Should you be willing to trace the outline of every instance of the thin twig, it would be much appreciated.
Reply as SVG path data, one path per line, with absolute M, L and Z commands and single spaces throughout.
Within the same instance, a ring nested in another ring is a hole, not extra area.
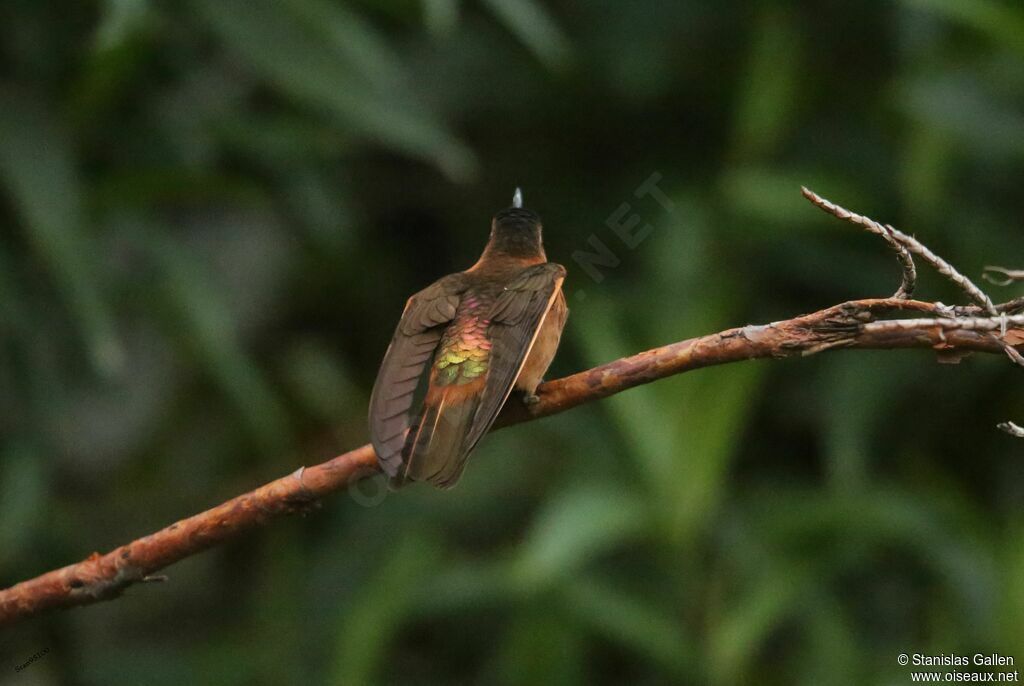
M 853 213 L 831 202 L 807 188 L 802 186 L 801 192 L 811 203 L 836 217 L 853 223 L 870 232 L 882 237 L 896 254 L 902 270 L 902 281 L 900 286 L 893 297 L 899 299 L 909 299 L 915 290 L 917 277 L 916 268 L 913 258 L 909 250 L 894 237 L 893 233 L 895 229 L 888 225 L 884 226 L 867 217 Z
M 985 266 L 982 278 L 998 286 L 1006 286 L 1019 281 L 1024 281 L 1024 270 L 1011 270 L 997 266 Z M 1003 278 L 996 278 L 995 274 L 1000 274 Z
M 1024 297 L 1020 297 L 1002 304 L 996 305 L 996 309 L 1001 313 L 1013 314 L 1017 312 L 1024 311 Z
M 894 297 L 899 298 L 909 299 L 912 295 L 916 288 L 917 278 L 916 266 L 909 250 L 893 238 L 894 229 L 891 226 L 885 225 L 889 232 L 886 236 L 887 244 L 895 251 L 902 270 L 902 282 Z
M 955 269 L 952 265 L 937 255 L 926 246 L 913 237 L 903 233 L 890 225 L 882 225 L 869 218 L 850 211 L 828 200 L 804 187 L 801 193 L 813 204 L 832 215 L 855 224 L 873 233 L 883 236 L 887 240 L 896 242 L 910 252 L 922 258 L 942 275 L 955 284 L 990 314 L 999 314 L 991 298 L 968 278 Z M 905 271 L 904 282 L 907 279 Z
M 948 330 L 997 331 L 1010 326 L 1017 327 L 1024 326 L 1024 315 L 1003 315 L 992 317 L 919 318 L 911 319 L 900 319 L 871 322 L 864 325 L 865 332 L 877 332 L 899 330 L 908 330 L 932 327 Z
M 1024 325 L 1024 315 L 1008 315 L 1003 313 L 995 317 L 948 317 L 932 319 L 902 319 L 873 322 L 865 324 L 865 330 L 874 332 L 912 329 L 931 326 L 944 330 L 965 330 L 999 332 L 999 335 L 989 334 L 1002 348 L 1012 362 L 1024 368 L 1024 357 L 1015 347 L 1005 340 L 1009 327 Z
M 1024 356 L 1014 347 L 1008 343 L 1002 342 L 1004 351 L 1013 363 L 1017 364 L 1019 366 L 1024 367 Z
M 998 314 L 995 306 L 990 297 L 967 277 L 958 271 L 951 265 L 913 237 L 887 225 L 890 230 L 892 236 L 913 253 L 921 257 L 941 274 L 956 285 L 990 314 Z
M 1012 422 L 1005 422 L 997 425 L 998 428 L 1013 436 L 1020 438 L 1024 438 L 1024 428 Z

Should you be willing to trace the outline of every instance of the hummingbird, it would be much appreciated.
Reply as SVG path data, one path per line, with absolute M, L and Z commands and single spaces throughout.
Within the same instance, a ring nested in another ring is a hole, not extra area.
M 463 473 L 468 457 L 493 422 L 514 390 L 520 392 L 522 401 L 529 406 L 539 401 L 536 390 L 555 355 L 568 312 L 561 286 L 567 272 L 563 266 L 548 261 L 542 244 L 542 224 L 539 215 L 523 207 L 522 190 L 516 188 L 511 206 L 493 215 L 489 239 L 478 261 L 468 269 L 444 277 L 409 298 L 378 373 L 370 401 L 369 420 L 372 441 L 380 466 L 395 489 L 410 481 L 426 481 L 440 488 L 452 488 Z

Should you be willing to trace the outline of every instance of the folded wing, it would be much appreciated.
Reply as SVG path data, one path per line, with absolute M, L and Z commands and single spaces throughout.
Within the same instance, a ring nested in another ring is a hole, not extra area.
M 382 468 L 388 475 L 394 477 L 402 465 L 402 452 L 408 430 L 415 421 L 419 410 L 417 400 L 426 392 L 432 359 L 445 328 L 455 316 L 465 285 L 462 274 L 454 274 L 441 279 L 409 299 L 380 369 L 371 395 L 369 416 L 371 439 Z
M 513 280 L 496 300 L 489 316 L 490 322 L 491 360 L 481 401 L 463 445 L 463 460 L 476 445 L 493 423 L 512 390 L 546 317 L 560 290 L 566 274 L 564 267 L 554 263 L 545 263 L 525 269 Z

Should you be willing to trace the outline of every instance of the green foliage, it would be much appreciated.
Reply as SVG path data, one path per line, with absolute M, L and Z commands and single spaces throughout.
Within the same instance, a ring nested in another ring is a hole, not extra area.
M 26 237 L 39 258 L 45 262 L 82 331 L 82 338 L 97 370 L 104 373 L 113 373 L 120 362 L 120 347 L 114 335 L 111 308 L 101 295 L 97 250 L 84 234 L 81 191 L 67 137 L 47 111 L 32 99 L 9 91 L 0 94 L 4 105 L 0 117 L 0 170 L 26 232 Z
M 567 266 L 571 317 L 552 377 L 662 344 L 752 322 L 769 322 L 853 297 L 887 295 L 898 285 L 898 269 L 885 245 L 812 209 L 798 196 L 801 184 L 921 238 L 974 277 L 986 263 L 1023 266 L 1024 12 L 1013 2 L 932 0 L 802 7 L 772 0 L 750 3 L 505 0 L 193 0 L 187 3 L 107 1 L 5 4 L 0 10 L 0 222 L 0 586 L 83 558 L 367 440 L 365 405 L 378 363 L 407 296 L 443 274 L 470 266 L 486 239 L 489 218 L 518 184 L 545 219 L 547 254 Z M 22 675 L 36 683 L 127 684 L 621 683 L 794 684 L 907 682 L 898 653 L 1001 652 L 1024 658 L 1024 475 L 1020 442 L 993 430 L 997 421 L 1024 419 L 1024 398 L 1006 361 L 993 357 L 940 367 L 928 353 L 891 351 L 728 365 L 658 382 L 547 420 L 487 436 L 456 490 L 385 492 L 379 480 L 329 500 L 309 517 L 280 523 L 169 569 L 170 583 L 139 586 L 116 602 L 39 618 L 0 636 L 0 668 L 7 670 L 46 646 L 51 652 Z M 619 260 L 595 282 L 572 256 L 593 246 L 603 242 Z M 922 273 L 921 296 L 950 303 L 961 297 L 934 275 Z M 645 237 L 631 248 L 611 226 L 634 214 Z M 636 191 L 655 173 L 667 200 Z

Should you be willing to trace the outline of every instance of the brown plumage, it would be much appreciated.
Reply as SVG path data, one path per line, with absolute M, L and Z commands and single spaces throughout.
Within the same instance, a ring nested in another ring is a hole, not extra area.
M 547 262 L 542 244 L 540 218 L 517 205 L 494 216 L 489 241 L 479 261 L 469 270 L 446 276 L 409 299 L 378 374 L 370 404 L 370 433 L 381 467 L 389 476 L 392 487 L 399 487 L 409 480 L 428 481 L 442 488 L 452 487 L 462 474 L 468 456 L 491 425 L 514 388 L 523 391 L 526 403 L 535 400 L 535 391 L 552 360 L 568 313 L 561 287 L 566 272 L 561 265 Z

